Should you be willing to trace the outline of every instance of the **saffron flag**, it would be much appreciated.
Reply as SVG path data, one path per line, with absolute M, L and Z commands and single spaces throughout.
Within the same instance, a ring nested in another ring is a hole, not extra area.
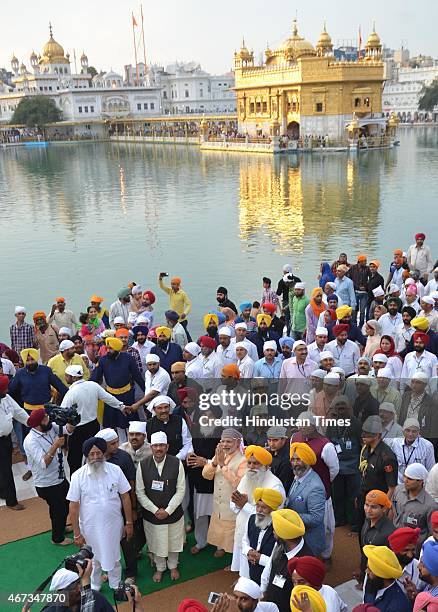
M 132 14 L 132 23 L 133 27 L 137 27 L 137 23 L 133 13 Z

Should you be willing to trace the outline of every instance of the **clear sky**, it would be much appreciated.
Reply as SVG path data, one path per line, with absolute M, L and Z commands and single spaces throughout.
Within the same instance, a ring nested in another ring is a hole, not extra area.
M 244 35 L 248 47 L 254 49 L 256 58 L 265 49 L 267 40 L 273 48 L 289 35 L 292 18 L 297 14 L 300 34 L 315 44 L 325 19 L 334 43 L 343 40 L 357 41 L 360 24 L 364 42 L 374 22 L 384 44 L 395 49 L 407 45 L 412 54 L 422 53 L 438 57 L 438 41 L 436 35 L 436 25 L 438 21 L 438 0 L 425 0 L 418 4 L 404 0 L 369 0 L 362 2 L 351 0 L 312 0 L 292 2 L 288 0 L 170 0 L 149 2 L 144 1 L 144 7 L 147 61 L 167 64 L 176 61 L 198 61 L 209 72 L 220 73 L 231 70 L 233 53 Z M 84 49 L 91 64 L 99 70 L 112 68 L 119 71 L 134 58 L 132 38 L 131 11 L 135 14 L 140 25 L 140 4 L 125 0 L 63 0 L 39 2 L 32 0 L 22 0 L 18 2 L 3 2 L 0 14 L 2 25 L 0 53 L 0 67 L 10 68 L 10 59 L 13 53 L 30 68 L 29 56 L 33 49 L 39 54 L 48 37 L 48 22 L 52 21 L 55 39 L 73 56 L 74 48 L 78 59 Z

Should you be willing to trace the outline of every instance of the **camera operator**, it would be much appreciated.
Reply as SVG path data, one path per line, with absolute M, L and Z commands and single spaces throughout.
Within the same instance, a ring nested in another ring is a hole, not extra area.
M 109 603 L 106 598 L 97 591 L 91 589 L 90 582 L 90 578 L 92 570 L 92 559 L 85 559 L 84 562 L 85 567 L 83 569 L 80 564 L 76 565 L 78 573 L 63 568 L 58 570 L 53 576 L 50 586 L 50 591 L 61 595 L 65 595 L 65 603 L 58 602 L 44 608 L 42 612 L 113 612 L 113 608 Z
M 77 410 L 81 417 L 81 420 L 72 436 L 69 440 L 68 460 L 71 475 L 82 466 L 82 446 L 85 440 L 93 436 L 99 431 L 100 427 L 97 417 L 98 401 L 101 400 L 113 408 L 120 410 L 124 410 L 124 404 L 106 391 L 96 382 L 83 380 L 83 369 L 81 365 L 69 365 L 65 371 L 65 377 L 70 387 L 63 399 L 61 406 L 66 407 L 76 406 Z
M 72 544 L 73 540 L 64 536 L 66 521 L 69 511 L 69 504 L 66 498 L 69 488 L 69 484 L 65 477 L 60 478 L 59 471 L 60 465 L 57 454 L 61 452 L 62 461 L 64 462 L 64 456 L 61 449 L 65 444 L 65 436 L 58 437 L 58 427 L 52 423 L 45 409 L 33 410 L 28 420 L 28 426 L 32 428 L 24 441 L 24 449 L 33 475 L 35 488 L 39 497 L 45 500 L 48 504 L 52 527 L 52 540 L 53 544 L 65 545 Z M 67 424 L 62 430 L 64 434 L 70 435 L 74 430 L 74 425 Z

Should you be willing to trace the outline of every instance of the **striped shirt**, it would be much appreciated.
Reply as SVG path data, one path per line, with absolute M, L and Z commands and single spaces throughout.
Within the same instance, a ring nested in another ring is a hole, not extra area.
M 20 354 L 21 350 L 28 348 L 33 348 L 37 346 L 34 327 L 28 323 L 24 322 L 19 326 L 15 323 L 11 325 L 10 330 L 11 348 L 19 354 Z
M 402 485 L 404 472 L 407 466 L 414 463 L 421 463 L 429 472 L 435 464 L 434 451 L 433 443 L 420 436 L 410 445 L 407 445 L 404 438 L 385 438 L 385 443 L 390 446 L 396 456 L 398 464 L 398 483 Z

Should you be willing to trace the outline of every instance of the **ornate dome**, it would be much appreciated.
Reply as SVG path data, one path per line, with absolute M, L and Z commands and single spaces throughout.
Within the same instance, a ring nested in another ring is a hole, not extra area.
M 63 64 L 67 64 L 69 63 L 65 55 L 63 47 L 56 41 L 54 40 L 51 25 L 49 25 L 49 29 L 50 35 L 49 41 L 44 45 L 41 58 L 40 63 Z
M 238 57 L 239 55 L 240 59 L 248 61 L 251 60 L 251 54 L 245 44 L 245 40 L 243 37 L 242 41 L 242 45 L 239 52 L 238 53 Z
M 310 42 L 306 40 L 298 34 L 297 22 L 295 18 L 292 27 L 292 36 L 287 39 L 281 47 L 280 50 L 284 53 L 290 56 L 294 59 L 301 57 L 308 56 L 315 56 L 316 54 L 315 48 L 313 46 Z
M 332 47 L 332 40 L 330 36 L 327 32 L 326 30 L 326 26 L 324 23 L 324 27 L 323 31 L 320 36 L 316 46 L 325 48 Z
M 379 47 L 381 46 L 381 42 L 380 38 L 376 32 L 375 31 L 375 27 L 374 25 L 373 30 L 373 31 L 369 36 L 366 43 L 366 47 Z

